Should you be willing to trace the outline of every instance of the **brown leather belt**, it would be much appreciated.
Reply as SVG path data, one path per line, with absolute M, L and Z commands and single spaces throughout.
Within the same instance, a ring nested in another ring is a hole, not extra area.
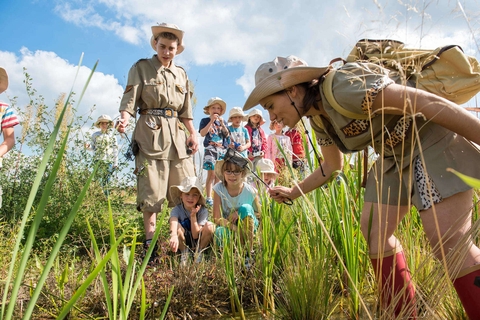
M 158 109 L 160 108 L 156 108 L 154 109 L 142 109 L 137 112 L 141 115 L 150 115 L 161 116 L 167 118 L 179 117 L 178 116 L 178 112 L 170 108 Z

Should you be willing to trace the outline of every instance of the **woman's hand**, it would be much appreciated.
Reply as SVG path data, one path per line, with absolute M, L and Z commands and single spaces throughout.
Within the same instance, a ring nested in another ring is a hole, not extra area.
M 284 201 L 288 201 L 292 199 L 292 188 L 289 188 L 281 186 L 276 186 L 267 190 L 271 198 L 277 202 L 278 203 L 283 203 Z

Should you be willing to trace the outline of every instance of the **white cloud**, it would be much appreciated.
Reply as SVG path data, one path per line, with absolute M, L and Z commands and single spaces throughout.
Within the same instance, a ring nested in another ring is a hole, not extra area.
M 84 66 L 78 67 L 59 57 L 54 52 L 38 51 L 32 52 L 23 47 L 18 57 L 13 53 L 0 51 L 0 60 L 7 65 L 10 83 L 8 90 L 2 94 L 9 98 L 18 97 L 17 107 L 21 108 L 29 104 L 28 98 L 25 93 L 23 67 L 32 79 L 32 86 L 43 98 L 46 105 L 51 107 L 62 93 L 69 93 L 73 86 L 75 104 L 79 115 L 88 114 L 90 109 L 95 106 L 94 118 L 103 113 L 113 116 L 117 115 L 119 104 L 123 89 L 112 75 L 95 72 L 79 106 L 78 103 L 85 84 L 91 73 L 91 67 Z M 75 79 L 78 70 L 78 75 Z
M 64 20 L 83 27 L 93 27 L 112 32 L 121 40 L 134 44 L 149 43 L 151 25 L 161 22 L 175 23 L 186 31 L 185 39 L 186 51 L 177 57 L 177 61 L 188 68 L 190 64 L 202 65 L 219 64 L 243 64 L 245 74 L 236 80 L 247 94 L 253 87 L 255 69 L 262 63 L 271 60 L 276 56 L 293 54 L 302 57 L 311 65 L 325 65 L 333 58 L 347 55 L 356 40 L 363 38 L 394 38 L 405 42 L 410 46 L 435 47 L 441 44 L 452 43 L 458 44 L 471 54 L 480 55 L 473 38 L 480 42 L 479 21 L 474 15 L 480 7 L 480 0 L 462 0 L 461 4 L 471 19 L 468 23 L 458 5 L 458 1 L 446 0 L 324 0 L 320 1 L 300 0 L 245 0 L 205 1 L 195 0 L 173 1 L 143 0 L 106 0 L 94 1 L 65 1 L 55 10 Z

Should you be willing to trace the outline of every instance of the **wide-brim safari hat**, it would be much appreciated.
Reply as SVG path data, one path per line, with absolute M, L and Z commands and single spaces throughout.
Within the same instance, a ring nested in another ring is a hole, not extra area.
M 216 103 L 220 105 L 222 109 L 220 115 L 223 115 L 226 111 L 226 102 L 220 98 L 218 97 L 213 97 L 209 99 L 207 104 L 204 108 L 204 113 L 208 115 L 210 115 L 209 111 L 209 107 Z
M 311 81 L 318 78 L 328 70 L 328 67 L 309 67 L 305 61 L 295 56 L 291 55 L 287 57 L 276 57 L 273 61 L 264 63 L 258 68 L 255 74 L 255 87 L 247 99 L 242 110 L 248 110 L 257 105 L 264 98 L 275 93 L 282 91 L 298 84 Z
M 199 192 L 200 196 L 198 204 L 205 206 L 206 202 L 203 193 L 203 187 L 201 181 L 196 177 L 185 177 L 182 181 L 180 185 L 175 185 L 171 186 L 169 192 L 170 192 L 170 196 L 173 202 L 177 204 L 181 204 L 181 199 L 180 197 L 182 193 L 189 193 L 192 188 L 196 188 Z
M 178 45 L 176 54 L 178 55 L 184 51 L 184 42 L 183 44 L 184 31 L 180 30 L 175 24 L 163 23 L 160 24 L 156 26 L 151 26 L 152 32 L 152 36 L 150 41 L 151 43 L 151 47 L 156 51 L 155 41 L 160 33 L 167 32 L 174 34 L 178 39 Z
M 229 113 L 228 122 L 231 122 L 231 118 L 233 117 L 237 117 L 238 116 L 242 117 L 242 121 L 247 121 L 246 115 L 244 114 L 243 110 L 239 107 L 233 107 L 230 111 Z
M 221 181 L 224 182 L 224 177 L 223 173 L 224 171 L 223 169 L 226 159 L 224 159 L 216 161 L 214 169 L 215 176 Z M 244 167 L 241 169 L 246 170 L 247 175 L 251 173 L 250 169 L 251 170 L 253 170 L 253 166 L 252 162 L 248 159 L 242 156 L 237 152 L 235 152 L 236 156 L 242 159 L 242 161 L 245 161 L 247 167 L 249 168 Z M 234 163 L 236 162 L 234 161 L 230 161 Z
M 278 174 L 275 170 L 275 166 L 272 160 L 265 158 L 260 158 L 256 166 L 260 172 L 261 173 L 270 173 L 278 175 Z
M 113 122 L 110 116 L 103 114 L 105 115 L 100 115 L 95 123 L 95 125 L 98 129 L 100 127 L 100 123 L 105 122 L 105 123 L 109 123 L 109 127 L 113 125 Z
M 249 112 L 250 113 L 246 116 L 247 122 L 252 116 L 259 115 L 261 118 L 260 123 L 258 124 L 263 125 L 266 121 L 263 117 L 262 111 L 258 109 L 254 109 Z
M 5 69 L 0 67 L 0 94 L 4 92 L 8 87 L 8 76 Z

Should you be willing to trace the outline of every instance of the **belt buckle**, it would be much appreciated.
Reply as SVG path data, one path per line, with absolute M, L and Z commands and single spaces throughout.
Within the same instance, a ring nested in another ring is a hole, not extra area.
M 167 118 L 173 118 L 174 116 L 174 110 L 170 108 L 166 108 L 162 110 L 164 111 L 164 117 Z

